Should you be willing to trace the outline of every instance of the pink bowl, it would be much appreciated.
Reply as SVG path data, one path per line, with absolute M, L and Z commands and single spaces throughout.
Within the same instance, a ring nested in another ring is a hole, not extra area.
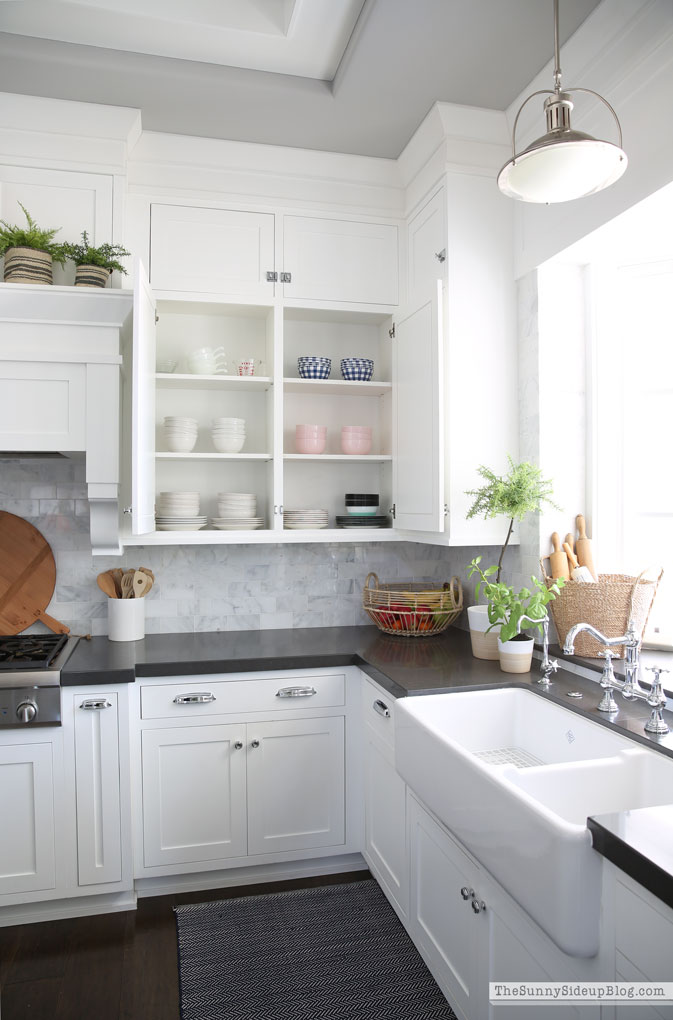
M 372 432 L 371 427 L 352 427 L 344 426 L 341 431 L 343 435 L 348 435 L 354 437 L 364 437 L 371 436 Z
M 303 432 L 326 432 L 327 427 L 323 425 L 311 424 L 297 424 L 295 427 L 296 432 L 302 431 Z
M 366 455 L 370 453 L 372 445 L 371 437 L 367 438 L 359 439 L 352 438 L 347 435 L 342 434 L 341 441 L 341 449 L 344 454 Z
M 296 452 L 302 454 L 322 454 L 326 446 L 326 436 L 321 436 L 311 437 L 298 435 L 295 439 Z

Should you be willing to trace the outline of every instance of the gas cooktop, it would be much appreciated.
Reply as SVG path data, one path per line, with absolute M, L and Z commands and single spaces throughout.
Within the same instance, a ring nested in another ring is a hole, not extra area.
M 31 634 L 26 635 L 0 636 L 0 671 L 48 668 L 54 661 L 68 641 L 68 635 Z

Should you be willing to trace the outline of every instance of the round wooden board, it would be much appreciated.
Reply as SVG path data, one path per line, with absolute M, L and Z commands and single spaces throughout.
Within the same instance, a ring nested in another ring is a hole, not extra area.
M 17 634 L 39 619 L 52 629 L 62 633 L 68 632 L 68 628 L 49 617 L 44 611 L 52 598 L 56 579 L 56 567 L 51 547 L 42 534 L 29 522 L 8 512 L 0 511 L 0 634 L 5 635 Z

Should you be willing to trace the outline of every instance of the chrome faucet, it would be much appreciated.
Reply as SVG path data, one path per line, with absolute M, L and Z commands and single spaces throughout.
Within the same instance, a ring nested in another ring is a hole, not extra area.
M 670 729 L 662 716 L 666 701 L 660 674 L 667 671 L 653 666 L 654 681 L 649 692 L 642 689 L 638 681 L 640 639 L 636 632 L 634 622 L 631 618 L 627 627 L 626 635 L 609 639 L 590 624 L 584 622 L 576 624 L 568 631 L 563 648 L 564 654 L 571 655 L 574 651 L 574 642 L 577 635 L 582 632 L 587 632 L 605 646 L 606 651 L 600 654 L 607 660 L 600 683 L 604 690 L 604 695 L 598 707 L 599 711 L 613 713 L 618 710 L 612 695 L 612 689 L 617 688 L 627 700 L 644 700 L 652 710 L 649 718 L 644 727 L 646 732 L 661 735 L 668 733 Z M 615 678 L 612 669 L 610 647 L 624 644 L 626 649 L 625 662 L 625 678 L 622 682 Z
M 552 682 L 551 677 L 552 673 L 558 670 L 559 666 L 556 660 L 550 660 L 548 652 L 549 648 L 549 617 L 547 613 L 543 619 L 534 620 L 526 615 L 522 615 L 517 626 L 517 633 L 521 633 L 521 625 L 526 620 L 533 624 L 542 624 L 543 630 L 543 655 L 540 668 L 543 675 L 537 682 L 543 688 L 548 689 Z

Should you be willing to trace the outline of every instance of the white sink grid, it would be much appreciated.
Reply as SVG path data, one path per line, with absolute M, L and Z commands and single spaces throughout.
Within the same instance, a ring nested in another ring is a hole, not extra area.
M 396 766 L 408 785 L 567 954 L 592 957 L 598 950 L 602 858 L 593 850 L 585 819 L 591 815 L 670 803 L 673 799 L 673 761 L 660 754 L 523 688 L 417 696 L 397 701 L 395 725 Z

